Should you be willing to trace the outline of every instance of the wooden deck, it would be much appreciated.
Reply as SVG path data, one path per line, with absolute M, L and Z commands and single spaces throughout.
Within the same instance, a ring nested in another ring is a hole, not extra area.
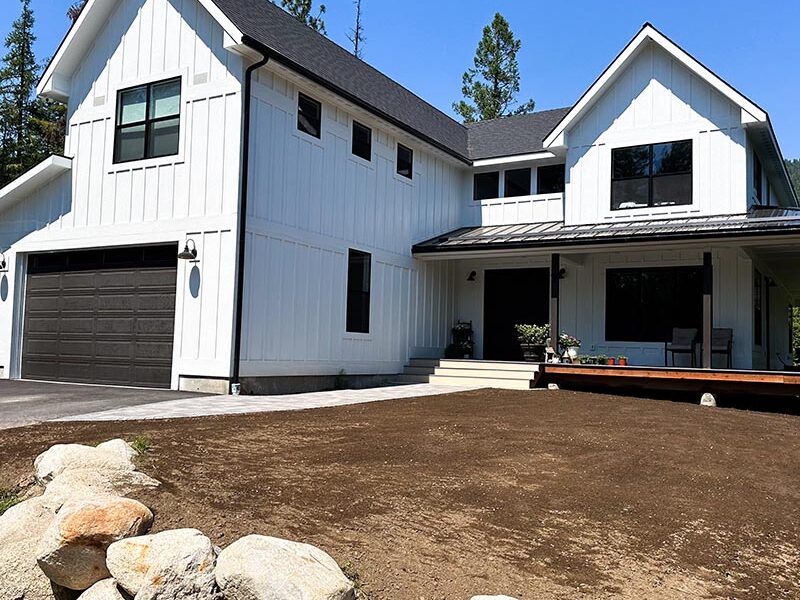
M 541 364 L 540 376 L 537 380 L 537 387 L 554 383 L 567 388 L 571 387 L 605 389 L 624 388 L 645 391 L 679 391 L 720 394 L 785 396 L 800 396 L 800 372 L 780 371 L 755 371 L 660 367 L 575 365 L 564 364 Z

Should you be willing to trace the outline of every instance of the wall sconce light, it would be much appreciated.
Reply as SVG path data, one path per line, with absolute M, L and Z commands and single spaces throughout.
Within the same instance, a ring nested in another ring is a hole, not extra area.
M 186 242 L 184 250 L 178 254 L 178 259 L 190 261 L 195 262 L 200 262 L 197 260 L 198 252 L 194 240 L 188 239 Z M 191 243 L 191 249 L 189 248 Z
M 561 268 L 559 272 L 559 279 L 562 280 L 566 279 L 567 272 L 565 268 Z
M 3 252 L 0 252 L 0 272 L 4 273 L 8 272 L 6 256 Z
M 474 271 L 471 271 L 467 279 L 468 282 L 476 282 L 477 272 L 473 270 Z

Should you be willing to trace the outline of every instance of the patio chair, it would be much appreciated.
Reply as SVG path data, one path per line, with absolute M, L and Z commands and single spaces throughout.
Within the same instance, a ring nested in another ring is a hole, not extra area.
M 733 333 L 733 329 L 727 328 L 714 328 L 712 331 L 712 359 L 714 354 L 721 354 L 727 356 L 726 364 L 728 369 L 732 368 L 732 355 Z
M 672 366 L 675 366 L 675 354 L 687 354 L 691 355 L 691 366 L 696 367 L 696 352 L 698 329 L 694 328 L 674 328 L 672 334 L 672 342 L 665 342 L 665 366 L 668 366 L 668 354 L 672 353 Z

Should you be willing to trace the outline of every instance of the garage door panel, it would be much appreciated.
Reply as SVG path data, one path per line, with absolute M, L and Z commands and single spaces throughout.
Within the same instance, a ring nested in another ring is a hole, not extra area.
M 23 345 L 23 378 L 160 387 L 169 387 L 171 380 L 177 270 L 177 250 L 175 245 L 152 249 L 133 248 L 71 253 L 33 257 L 27 283 Z

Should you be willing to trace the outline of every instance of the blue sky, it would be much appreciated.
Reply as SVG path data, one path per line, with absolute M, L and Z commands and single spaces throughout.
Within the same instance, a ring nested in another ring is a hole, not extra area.
M 538 110 L 572 105 L 643 24 L 648 20 L 689 52 L 769 112 L 786 158 L 800 158 L 800 0 L 766 0 L 756 3 L 739 0 L 676 0 L 665 2 L 574 0 L 549 1 L 531 0 L 362 0 L 365 12 L 366 60 L 439 108 L 451 112 L 450 105 L 460 97 L 461 75 L 470 64 L 483 26 L 490 21 L 495 11 L 503 12 L 523 44 L 519 59 L 522 76 L 522 96 L 535 98 Z M 64 14 L 73 0 L 31 0 L 37 19 L 37 55 L 43 60 L 55 51 L 69 24 Z M 346 36 L 355 12 L 351 0 L 327 0 L 327 28 L 333 40 L 349 48 Z M 4 11 L 0 19 L 0 33 L 4 38 L 17 12 L 15 0 L 3 0 Z

